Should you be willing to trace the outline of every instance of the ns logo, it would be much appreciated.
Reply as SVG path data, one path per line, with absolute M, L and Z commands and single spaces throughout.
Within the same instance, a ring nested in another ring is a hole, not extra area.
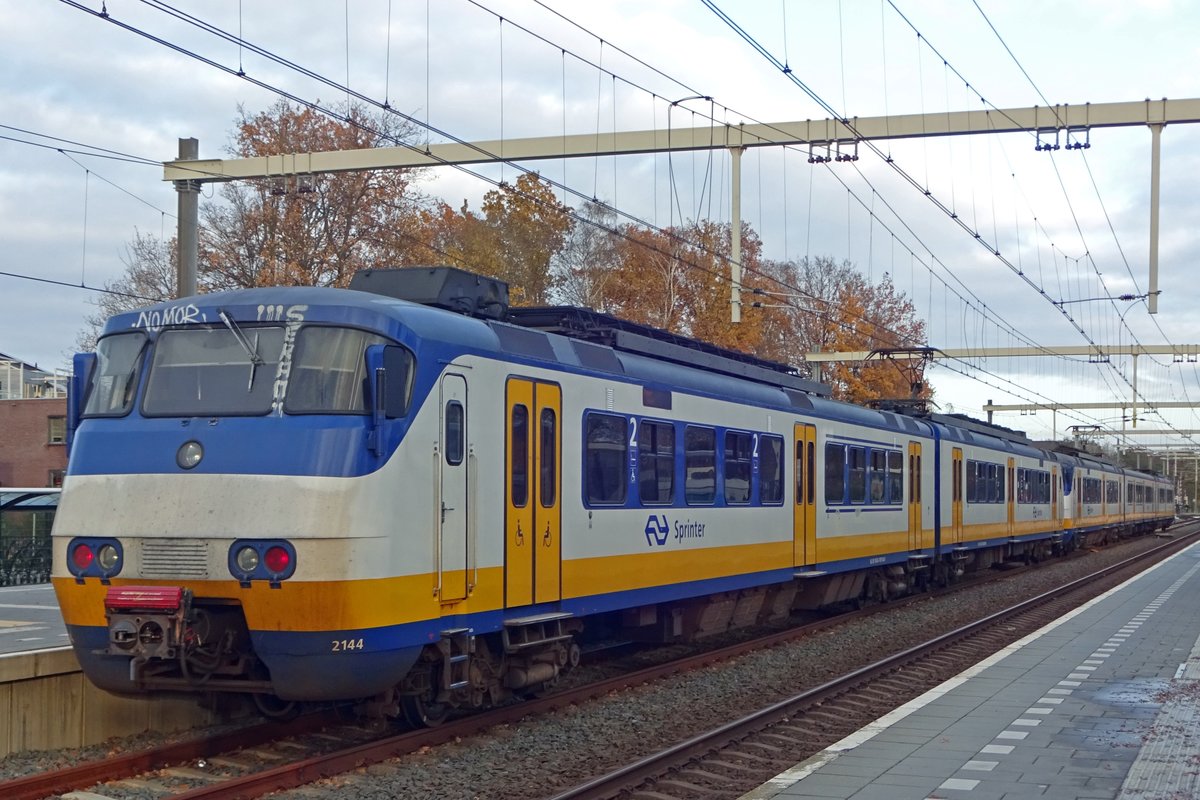
M 653 515 L 652 513 L 649 517 L 645 527 L 645 532 L 648 546 L 663 546 L 667 543 L 670 530 L 668 521 L 665 515 Z

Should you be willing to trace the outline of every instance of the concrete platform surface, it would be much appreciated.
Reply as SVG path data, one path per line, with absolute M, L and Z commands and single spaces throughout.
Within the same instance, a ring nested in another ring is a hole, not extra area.
M 1193 546 L 991 657 L 744 796 L 742 800 L 834 798 L 841 800 L 1010 800 L 1040 798 L 1059 800 L 1183 800 L 1200 795 L 1200 547 Z
M 23 652 L 70 645 L 55 594 L 51 585 L 47 583 L 12 587 L 0 587 L 0 654 Z

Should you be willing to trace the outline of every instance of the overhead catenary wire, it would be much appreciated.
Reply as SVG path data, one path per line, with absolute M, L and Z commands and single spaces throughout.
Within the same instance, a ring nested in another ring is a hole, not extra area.
M 1035 284 L 1007 258 L 1003 256 L 995 243 L 986 241 L 978 230 L 969 226 L 956 214 L 915 179 L 892 158 L 884 155 L 881 149 L 868 139 L 861 138 L 846 114 L 840 114 L 809 86 L 799 79 L 791 69 L 786 69 L 784 64 L 752 35 L 742 27 L 718 6 L 714 0 L 701 0 L 710 10 L 776 69 L 826 111 L 832 118 L 836 118 L 873 152 L 912 186 L 922 192 L 936 207 L 984 246 L 988 248 L 997 259 L 1048 301 L 1052 300 L 1043 289 Z M 1073 315 L 1066 311 L 1062 304 L 1055 304 L 1058 311 L 1097 352 L 1102 352 L 1101 347 Z M 1122 374 L 1122 379 L 1132 388 L 1136 396 L 1141 394 Z
M 316 104 L 310 101 L 306 101 L 287 91 L 269 85 L 264 82 L 246 75 L 240 76 L 254 84 L 275 92 L 280 95 L 294 101 L 329 115 L 336 119 L 346 119 L 327 109 L 323 108 Z M 104 17 L 110 20 L 133 32 L 159 42 L 165 46 L 175 49 L 179 52 L 189 55 L 201 61 L 219 69 L 228 69 L 211 60 L 166 41 L 128 25 L 113 20 L 109 17 Z M 303 74 L 307 74 L 315 79 L 320 80 L 332 86 L 337 84 L 312 71 L 298 66 L 292 66 L 292 68 L 300 70 Z M 368 98 L 357 92 L 351 92 L 351 96 L 378 107 L 379 103 Z M 610 209 L 623 217 L 644 224 L 644 222 L 620 209 Z M 272 58 L 278 62 L 283 63 L 279 58 L 274 56 L 266 51 L 261 51 L 264 56 Z M 70 5 L 73 5 L 91 13 L 89 9 L 83 8 L 77 3 L 72 3 L 67 0 L 63 0 Z M 697 247 L 696 243 L 683 240 L 678 241 L 692 247 Z M 697 264 L 685 262 L 686 265 L 695 268 L 705 269 Z M 346 121 L 362 126 L 361 120 L 350 119 Z M 574 190 L 570 190 L 574 196 L 584 197 L 584 195 Z M 609 228 L 605 228 L 611 232 L 621 236 L 621 232 Z M 399 115 L 417 124 L 420 124 L 405 115 Z M 218 35 L 227 35 L 217 29 L 213 31 Z M 159 3 L 155 3 L 151 5 L 162 6 L 166 4 Z M 588 220 L 584 220 L 590 224 L 595 224 Z M 405 146 L 411 146 L 402 142 L 400 143 Z M 473 175 L 470 170 L 463 170 Z M 771 276 L 762 276 L 765 278 L 771 278 Z M 200 23 L 203 26 L 208 23 Z M 482 177 L 477 174 L 476 177 Z M 701 246 L 697 249 L 703 249 Z M 574 218 L 578 219 L 578 215 Z
M 0 270 L 0 276 L 64 287 L 117 296 L 154 303 L 161 302 L 163 298 L 137 294 L 103 287 L 92 286 L 82 282 L 78 284 L 24 273 Z
M 542 3 L 537 4 L 541 6 L 560 18 L 582 31 L 595 38 L 609 48 L 619 52 L 651 70 L 657 74 L 671 80 L 690 91 L 694 91 L 690 85 L 673 77 L 631 54 L 614 45 L 608 40 L 601 37 L 593 32 L 564 16 L 560 13 L 547 7 Z M 989 315 L 995 316 L 998 324 L 1019 335 L 1032 346 L 1037 346 L 1036 343 L 1030 340 L 1022 334 L 1013 326 L 991 311 Z M 473 5 L 493 15 L 499 16 L 500 15 L 485 6 L 478 0 L 467 0 Z M 516 25 L 520 28 L 536 38 L 547 43 L 551 43 L 548 39 L 519 25 Z M 809 234 L 808 238 L 811 239 L 811 194 L 812 190 L 811 175 L 810 171 L 810 204 L 809 227 Z M 670 114 L 670 107 L 668 107 L 668 139 L 671 135 Z M 741 115 L 746 118 L 750 119 L 758 124 L 766 124 L 745 115 Z M 677 193 L 675 195 L 675 207 L 679 207 L 680 203 Z M 906 224 L 905 226 L 910 235 L 915 235 L 911 227 Z M 628 80 L 624 81 L 631 86 L 638 87 L 638 84 Z M 670 168 L 672 162 L 670 153 L 668 153 L 668 167 Z M 668 181 L 672 186 L 676 185 L 673 178 Z M 966 289 L 967 287 L 961 281 L 956 279 L 957 282 Z M 711 98 L 702 95 L 697 96 L 711 101 Z M 923 248 L 932 255 L 932 251 L 926 246 Z M 809 246 L 806 244 L 806 256 L 810 251 Z M 715 115 L 709 118 L 715 124 Z M 922 260 L 922 266 L 927 269 L 929 268 Z M 680 217 L 681 221 L 684 219 L 681 209 Z M 603 68 L 599 65 L 592 65 L 599 69 Z M 863 180 L 870 184 L 863 175 Z M 900 217 L 893 209 L 893 213 Z M 697 113 L 693 111 L 693 117 Z M 939 277 L 939 281 L 945 280 Z
M 535 0 L 538 5 L 570 24 L 581 31 L 603 43 L 604 46 L 621 54 L 652 71 L 652 72 L 673 82 L 690 92 L 694 92 L 697 99 L 713 100 L 711 98 L 699 92 L 689 84 L 678 79 L 670 75 L 614 44 L 609 40 L 602 37 L 583 26 L 542 3 Z M 521 25 L 514 23 L 509 19 L 508 21 L 525 32 L 543 42 L 558 47 L 558 45 L 538 34 Z M 488 13 L 499 17 L 500 15 L 477 0 L 467 0 L 473 5 Z M 644 91 L 649 92 L 649 90 L 632 81 L 622 78 L 623 81 L 634 88 L 640 88 Z M 602 65 L 589 62 L 573 53 L 573 57 L 579 58 L 582 62 L 599 69 L 603 69 Z M 766 124 L 748 115 L 740 114 L 741 117 L 748 119 L 757 124 Z M 671 128 L 669 116 L 670 116 L 670 106 L 668 106 L 668 137 L 670 137 L 670 132 Z M 998 323 L 1003 325 L 1012 331 L 1017 331 L 1014 327 L 1002 321 Z M 811 214 L 810 212 L 809 226 L 809 234 L 808 238 L 811 239 Z M 911 236 L 913 234 L 912 227 L 905 225 Z M 810 210 L 811 212 L 811 200 L 812 184 L 810 179 Z M 810 254 L 810 247 L 806 243 L 806 255 Z M 715 117 L 710 117 L 710 122 L 716 123 Z M 670 165 L 670 155 L 668 152 L 668 162 Z M 676 205 L 680 204 L 676 195 Z M 1031 340 L 1028 344 L 1035 345 Z M 616 75 L 610 72 L 616 80 Z M 926 250 L 932 253 L 927 246 Z M 960 285 L 966 286 L 959 281 Z M 692 115 L 696 115 L 695 110 Z M 781 129 L 779 132 L 784 133 Z M 927 267 L 923 262 L 923 266 Z
M 973 237 L 1016 275 L 1050 301 L 1044 290 L 1036 285 L 1001 254 L 994 243 L 990 242 L 955 213 L 892 158 L 887 157 L 871 140 L 859 137 L 862 142 L 902 178 L 921 193 L 951 220 Z M 701 1 L 781 73 L 783 66 L 776 57 L 711 0 Z M 784 76 L 800 88 L 832 117 L 837 119 L 857 137 L 858 133 L 849 119 L 843 114 L 839 114 L 814 91 L 789 70 Z M 1059 306 L 1059 311 L 1088 343 L 1095 347 L 1099 346 L 1073 316 Z
M 1057 107 L 1052 105 L 1004 39 L 977 1 L 973 0 L 974 5 L 1005 50 L 1048 109 L 1054 114 L 1057 121 L 1061 126 L 1062 120 L 1058 113 Z M 1092 181 L 1093 188 L 1109 223 L 1109 228 L 1126 270 L 1134 284 L 1136 294 L 1141 294 L 1137 280 L 1125 255 L 1115 228 L 1108 219 L 1108 215 L 1098 186 L 1095 181 L 1085 152 L 1078 147 L 1078 141 L 1075 148 L 1080 150 L 1085 166 Z M 912 21 L 898 8 L 893 0 L 886 0 L 904 21 L 934 53 L 943 58 L 943 62 L 962 80 L 968 89 L 974 88 L 959 71 L 949 64 L 927 37 L 923 37 Z M 1082 231 L 1079 227 L 1077 217 L 1068 191 L 1060 176 L 1059 180 L 1063 195 L 1070 209 L 1073 218 L 1076 218 L 1076 225 L 1082 239 Z M 1093 260 L 1092 264 L 1098 278 L 1110 300 L 1115 300 L 1108 291 L 1099 268 Z M 1136 336 L 1121 315 L 1119 319 L 1121 324 L 1129 333 L 1133 340 L 1137 341 Z M 1003 111 L 987 101 L 981 95 L 980 99 L 986 106 L 1003 115 Z M 1153 320 L 1166 341 L 1166 335 L 1158 324 L 1157 320 Z M 1056 161 L 1054 164 L 1056 173 L 1058 172 Z M 1053 151 L 1051 151 L 1051 157 L 1054 162 Z M 1072 132 L 1068 129 L 1068 138 Z M 1115 301 L 1112 307 L 1116 310 Z M 1003 142 L 1000 146 L 1003 151 Z
M 614 209 L 614 210 L 627 218 L 631 218 L 637 221 L 637 217 L 631 217 L 626 213 L 618 209 Z M 610 229 L 610 233 L 616 233 L 620 236 L 620 231 Z M 693 267 L 697 267 L 698 265 L 686 263 L 685 258 L 683 260 L 685 264 Z M 874 320 L 864 320 L 873 325 L 875 325 Z M 324 114 L 329 112 L 325 112 L 325 109 L 322 109 Z M 773 277 L 771 276 L 763 276 L 766 277 Z M 470 172 L 467 169 L 466 172 Z M 586 221 L 587 222 L 591 223 L 590 221 Z M 700 268 L 703 269 L 703 267 Z M 297 101 L 300 102 L 302 101 Z M 310 105 L 311 107 L 311 102 Z M 670 254 L 673 255 L 675 254 Z M 894 332 L 893 335 L 894 337 Z
M 1085 152 L 1081 150 L 1083 163 L 1120 258 L 1133 284 L 1135 295 L 1141 295 L 1140 286 L 1122 246 Z M 1101 272 L 1091 255 L 1075 210 L 1056 162 L 1051 160 L 1080 238 L 1084 243 L 1087 258 L 1113 309 L 1117 311 L 1115 298 L 1109 290 Z M 977 0 L 971 0 L 997 39 L 1047 108 L 1054 108 L 1045 95 L 1005 40 Z M 1140 341 L 1125 320 L 1125 313 L 1119 313 L 1117 324 L 1129 332 L 1131 342 L 1141 345 Z M 1164 340 L 1170 342 L 1155 315 L 1149 315 Z M 1160 364 L 1157 360 L 1151 357 L 1153 363 Z M 1121 331 L 1116 331 L 1119 341 Z M 1057 118 L 1057 108 L 1054 112 Z

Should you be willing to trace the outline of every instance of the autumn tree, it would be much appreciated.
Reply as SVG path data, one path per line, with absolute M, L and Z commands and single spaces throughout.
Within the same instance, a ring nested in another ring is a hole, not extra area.
M 910 299 L 897 289 L 887 273 L 878 283 L 872 284 L 847 261 L 838 263 L 828 256 L 764 265 L 764 270 L 779 281 L 779 304 L 784 307 L 773 312 L 771 343 L 779 359 L 799 364 L 805 352 L 856 351 L 882 351 L 917 348 L 925 345 L 925 327 Z M 882 353 L 866 362 L 835 362 L 818 377 L 832 386 L 835 397 L 858 403 L 879 399 L 909 398 L 915 386 L 920 397 L 931 397 L 931 390 L 924 382 L 921 360 L 891 359 Z
M 756 352 L 761 343 L 764 318 L 762 311 L 748 304 L 749 292 L 759 284 L 758 265 L 762 244 L 749 225 L 743 225 L 741 257 L 742 265 L 743 303 L 741 324 L 731 322 L 731 224 L 703 221 L 685 226 L 657 229 L 633 225 L 622 226 L 614 248 L 616 260 L 615 268 L 607 280 L 604 296 L 609 312 L 626 319 L 744 352 Z
M 524 173 L 512 184 L 502 184 L 484 195 L 480 212 L 476 213 L 464 202 L 459 213 L 443 202 L 422 214 L 422 243 L 415 249 L 429 263 L 447 263 L 507 282 L 512 305 L 547 305 L 556 295 L 562 278 L 556 262 L 573 228 L 572 211 L 555 197 L 552 187 L 535 173 Z
M 288 176 L 224 184 L 218 199 L 202 203 L 197 283 L 206 290 L 273 285 L 345 285 L 356 269 L 417 263 L 428 201 L 415 186 L 422 170 L 398 170 L 314 175 L 305 173 L 301 156 L 288 162 Z M 410 131 L 391 114 L 370 115 L 358 108 L 350 109 L 348 122 L 331 119 L 309 108 L 280 101 L 267 111 L 251 116 L 242 107 L 227 151 L 233 157 L 251 157 L 393 145 Z M 114 314 L 174 296 L 176 281 L 175 241 L 137 232 L 123 259 L 126 270 L 120 278 L 105 284 L 105 291 L 95 302 L 97 309 L 78 336 L 79 347 L 90 350 L 105 320 Z
M 208 289 L 277 285 L 345 286 L 358 269 L 412 263 L 411 254 L 420 240 L 419 223 L 423 199 L 414 182 L 420 171 L 409 169 L 346 172 L 330 175 L 305 174 L 303 155 L 287 161 L 280 177 L 227 183 L 220 189 L 221 201 L 203 204 L 200 237 L 200 284 Z M 265 112 L 250 114 L 241 108 L 228 150 L 230 157 L 243 158 L 392 146 L 410 133 L 410 125 L 389 114 L 370 115 L 359 107 L 350 107 L 347 121 L 335 120 L 310 108 L 281 100 Z
M 82 351 L 92 351 L 106 322 L 111 316 L 171 298 L 175 295 L 177 282 L 175 239 L 163 240 L 135 229 L 133 240 L 127 244 L 121 258 L 126 268 L 121 277 L 104 282 L 103 291 L 95 298 L 96 311 L 85 318 L 85 326 L 77 335 L 77 348 Z
M 618 232 L 620 224 L 615 210 L 597 201 L 586 201 L 576 212 L 577 219 L 557 256 L 554 267 L 559 277 L 557 300 L 566 304 L 589 308 L 607 313 L 612 311 L 609 296 L 617 281 L 621 237 Z
M 682 309 L 680 301 L 683 291 L 684 273 L 687 268 L 684 261 L 686 248 L 671 232 L 628 225 L 622 227 L 622 237 L 616 245 L 616 268 L 606 296 L 608 307 L 605 311 L 623 319 L 671 331 L 683 332 Z
M 546 305 L 558 284 L 558 278 L 551 268 L 552 262 L 564 245 L 573 223 L 568 208 L 555 197 L 552 187 L 535 173 L 523 173 L 516 181 L 514 186 L 503 185 L 485 195 L 482 207 L 485 223 L 494 240 L 496 274 L 510 283 L 511 290 L 515 290 L 514 302 L 527 305 Z
M 448 265 L 476 272 L 483 272 L 481 265 L 491 263 L 491 250 L 494 245 L 480 218 L 471 212 L 465 200 L 460 210 L 456 211 L 446 203 L 438 202 L 420 213 L 419 240 L 409 254 L 409 265 Z

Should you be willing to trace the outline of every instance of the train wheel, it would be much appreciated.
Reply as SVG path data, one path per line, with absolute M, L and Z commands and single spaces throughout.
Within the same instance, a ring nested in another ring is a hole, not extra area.
M 411 695 L 405 695 L 401 701 L 404 715 L 409 724 L 415 728 L 440 726 L 447 719 L 450 708 L 448 704 L 431 702 L 423 697 Z

